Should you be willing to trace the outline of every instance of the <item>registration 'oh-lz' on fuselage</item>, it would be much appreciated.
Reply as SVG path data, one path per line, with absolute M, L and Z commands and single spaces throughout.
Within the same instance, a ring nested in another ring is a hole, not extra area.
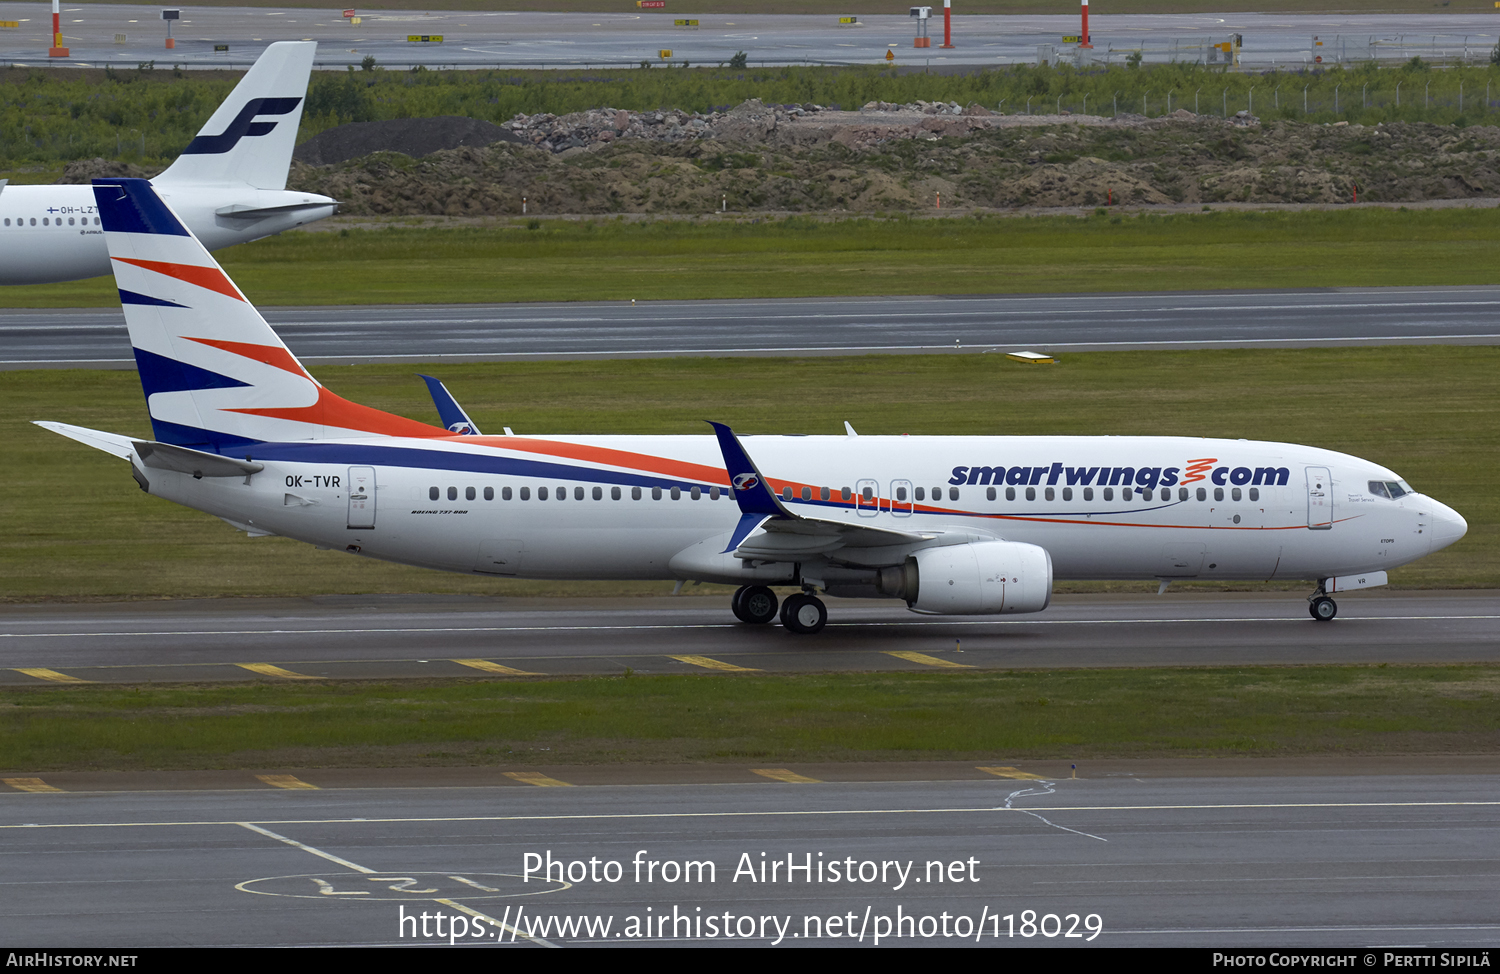
M 252 535 L 279 535 L 356 555 L 462 573 L 549 579 L 673 579 L 738 584 L 731 608 L 747 624 L 779 618 L 793 632 L 816 632 L 828 619 L 820 594 L 904 600 L 917 613 L 1020 614 L 1046 609 L 1055 579 L 1310 580 L 1313 618 L 1332 619 L 1335 591 L 1384 584 L 1387 571 L 1456 542 L 1468 529 L 1462 517 L 1378 463 L 1310 446 L 1205 438 L 1028 436 L 739 436 L 720 423 L 704 436 L 484 436 L 439 381 L 428 379 L 444 425 L 435 426 L 350 403 L 316 382 L 147 181 L 99 179 L 94 187 L 154 431 L 151 441 L 50 422 L 41 425 L 126 460 L 143 491 L 224 519 Z M 770 586 L 795 587 L 781 601 Z
M 271 44 L 171 166 L 151 181 L 187 226 L 210 251 L 265 237 L 331 216 L 338 203 L 327 196 L 286 190 L 287 175 L 305 100 L 316 42 L 280 42 Z M 19 285 L 77 280 L 111 273 L 109 254 L 91 185 L 44 185 L 10 186 L 0 183 L 0 284 Z

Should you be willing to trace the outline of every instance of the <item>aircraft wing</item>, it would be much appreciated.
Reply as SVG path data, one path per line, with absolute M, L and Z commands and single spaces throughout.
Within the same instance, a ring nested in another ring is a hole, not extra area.
M 737 437 L 727 425 L 711 422 L 723 453 L 732 493 L 741 510 L 741 518 L 725 550 L 742 559 L 786 561 L 828 553 L 844 547 L 884 547 L 928 541 L 939 535 L 905 531 L 796 514 L 787 509 L 772 490 Z

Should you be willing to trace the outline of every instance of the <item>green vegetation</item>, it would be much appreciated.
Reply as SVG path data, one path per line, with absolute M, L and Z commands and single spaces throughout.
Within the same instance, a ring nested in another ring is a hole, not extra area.
M 1500 65 L 1479 65 L 1434 72 L 1417 60 L 1397 68 L 1332 66 L 1326 70 L 1233 74 L 1197 65 L 1148 65 L 1085 70 L 1020 65 L 953 76 L 905 72 L 898 67 L 673 68 L 548 71 L 388 71 L 378 69 L 316 74 L 310 87 L 300 138 L 352 121 L 456 115 L 501 122 L 520 112 L 561 114 L 604 106 L 636 110 L 667 108 L 700 111 L 730 107 L 750 97 L 778 103 L 814 102 L 853 110 L 873 99 L 902 103 L 921 99 L 978 103 L 1007 111 L 1081 111 L 1086 95 L 1090 111 L 1166 113 L 1169 93 L 1174 107 L 1228 115 L 1250 106 L 1252 87 L 1256 115 L 1313 121 L 1423 121 L 1462 125 L 1487 121 L 1493 113 L 1485 94 L 1492 84 L 1500 94 Z M 238 72 L 174 71 L 144 65 L 138 68 L 93 70 L 0 68 L 0 173 L 95 157 L 161 165 L 176 157 L 238 80 Z M 1397 84 L 1402 88 L 1401 106 L 1395 106 Z M 1301 92 L 1308 85 L 1305 113 Z
M 1492 209 L 1446 209 L 1425 211 L 1221 212 L 1101 217 L 895 219 L 708 221 L 540 220 L 443 229 L 391 226 L 384 229 L 293 233 L 220 252 L 218 259 L 257 305 L 729 298 L 931 293 L 938 294 L 1164 290 L 1225 288 L 1492 284 L 1500 278 L 1494 258 L 1500 230 Z M 83 282 L 4 288 L 0 300 L 8 307 L 111 307 L 119 303 L 112 277 Z
M 0 768 L 30 771 L 112 769 L 554 764 L 672 762 L 921 760 L 1404 753 L 1493 753 L 1500 741 L 1496 666 L 1252 668 L 760 676 L 633 676 L 569 680 L 381 684 L 262 684 L 228 687 L 78 687 L 0 691 Z
M 1440 347 L 1067 354 L 1057 366 L 1025 366 L 988 354 L 788 359 L 696 359 L 426 365 L 419 368 L 442 379 L 484 430 L 508 425 L 523 433 L 705 433 L 704 417 L 730 422 L 741 433 L 838 433 L 847 418 L 864 434 L 1084 434 L 1220 436 L 1307 443 L 1377 460 L 1465 515 L 1470 532 L 1459 544 L 1392 573 L 1395 587 L 1500 587 L 1500 497 L 1494 489 L 1500 446 L 1500 348 Z M 133 371 L 12 371 L 0 383 L 0 462 L 8 473 L 0 488 L 0 598 L 18 601 L 343 593 L 438 592 L 506 594 L 665 593 L 669 584 L 511 582 L 388 565 L 277 538 L 249 539 L 216 519 L 140 493 L 122 462 L 29 424 L 43 418 L 122 433 L 150 435 L 140 387 Z M 332 390 L 358 402 L 431 422 L 434 410 L 413 365 L 319 367 L 317 374 Z

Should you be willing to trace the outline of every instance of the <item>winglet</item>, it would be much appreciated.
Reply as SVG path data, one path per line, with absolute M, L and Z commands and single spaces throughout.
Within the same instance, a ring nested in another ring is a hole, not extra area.
M 440 380 L 430 376 L 418 374 L 427 385 L 443 424 L 449 431 L 463 435 L 481 435 L 477 425 L 473 422 Z
M 784 508 L 754 464 L 733 431 L 726 425 L 709 421 L 717 436 L 731 484 L 731 491 L 738 504 L 743 515 L 771 516 L 789 519 L 795 517 Z

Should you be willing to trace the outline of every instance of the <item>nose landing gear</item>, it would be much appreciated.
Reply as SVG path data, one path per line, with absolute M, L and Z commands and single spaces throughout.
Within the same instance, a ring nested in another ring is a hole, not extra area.
M 1320 582 L 1317 591 L 1309 599 L 1309 613 L 1314 620 L 1324 622 L 1333 620 L 1337 613 L 1337 607 L 1335 601 L 1326 594 L 1322 580 Z

